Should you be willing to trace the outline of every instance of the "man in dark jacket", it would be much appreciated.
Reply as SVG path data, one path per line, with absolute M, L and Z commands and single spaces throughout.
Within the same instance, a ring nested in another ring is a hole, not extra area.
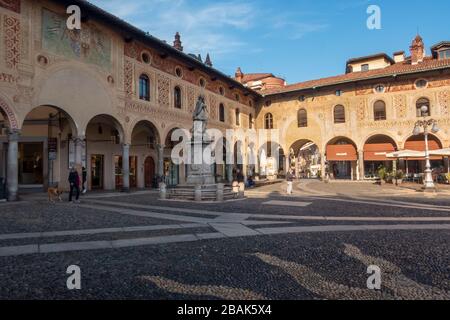
M 74 189 L 76 192 L 76 201 L 74 202 L 79 202 L 80 190 L 80 179 L 77 170 L 74 169 L 76 168 L 71 168 L 71 169 L 68 180 L 70 184 L 69 202 L 72 202 L 72 197 Z

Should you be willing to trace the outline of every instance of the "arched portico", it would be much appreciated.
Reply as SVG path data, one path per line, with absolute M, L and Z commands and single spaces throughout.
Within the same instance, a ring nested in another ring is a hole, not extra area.
M 335 137 L 328 142 L 326 146 L 326 156 L 328 167 L 328 171 L 332 178 L 337 179 L 342 179 L 359 180 L 360 176 L 359 177 L 358 163 L 359 159 L 356 144 L 350 139 L 346 137 Z
M 160 135 L 155 125 L 150 120 L 140 120 L 133 126 L 131 134 L 130 165 L 130 188 L 156 188 L 157 184 L 156 165 L 158 161 L 158 150 L 160 146 Z
M 378 178 L 378 169 L 381 167 L 386 167 L 389 171 L 393 171 L 396 160 L 394 161 L 391 159 L 387 158 L 387 154 L 391 153 L 398 150 L 397 144 L 390 136 L 383 134 L 375 134 L 368 138 L 365 142 L 363 148 L 363 161 L 361 171 L 364 172 L 364 179 L 370 180 Z
M 119 190 L 128 191 L 130 187 L 130 144 L 125 142 L 128 140 L 125 135 L 124 127 L 119 120 L 108 114 L 99 114 L 89 120 L 85 130 L 86 136 L 79 136 L 77 145 L 81 149 L 86 149 L 86 158 L 82 159 L 78 158 L 77 163 L 85 164 L 88 174 L 88 185 L 90 189 Z
M 294 171 L 294 174 L 298 177 L 310 178 L 311 177 L 315 178 L 321 176 L 322 166 L 322 156 L 320 152 L 319 146 L 314 142 L 310 140 L 306 139 L 300 139 L 295 142 L 290 146 L 289 151 L 289 155 L 288 160 L 289 168 Z

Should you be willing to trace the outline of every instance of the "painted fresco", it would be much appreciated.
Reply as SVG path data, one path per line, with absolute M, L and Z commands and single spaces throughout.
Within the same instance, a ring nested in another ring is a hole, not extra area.
M 43 49 L 55 54 L 63 56 L 70 59 L 78 59 L 84 62 L 94 64 L 108 70 L 111 68 L 111 39 L 97 28 L 91 25 L 83 24 L 81 30 L 69 30 L 66 26 L 66 17 L 45 9 L 44 8 L 42 21 L 43 45 Z

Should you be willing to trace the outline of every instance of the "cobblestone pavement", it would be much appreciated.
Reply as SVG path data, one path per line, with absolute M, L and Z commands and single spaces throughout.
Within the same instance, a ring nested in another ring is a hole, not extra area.
M 374 192 L 374 186 L 346 184 L 334 193 L 330 192 L 330 187 L 312 182 L 296 183 L 295 195 L 288 197 L 284 195 L 285 184 L 280 184 L 248 191 L 248 199 L 230 202 L 200 204 L 189 202 L 159 201 L 155 192 L 141 192 L 134 194 L 101 194 L 83 198 L 81 204 L 58 203 L 50 206 L 41 196 L 29 197 L 25 202 L 14 204 L 0 204 L 0 299 L 249 299 L 450 299 L 450 198 L 440 195 L 431 198 L 419 194 Z M 81 290 L 67 290 L 67 270 L 72 264 L 81 267 Z M 378 266 L 381 272 L 381 290 L 368 290 L 368 266 Z

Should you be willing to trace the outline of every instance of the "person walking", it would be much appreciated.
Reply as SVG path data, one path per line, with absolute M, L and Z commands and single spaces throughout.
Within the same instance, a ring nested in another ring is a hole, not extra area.
M 292 195 L 293 191 L 293 183 L 294 177 L 291 170 L 287 174 L 286 178 L 287 182 L 287 193 L 288 195 Z
M 86 186 L 87 180 L 87 171 L 85 167 L 82 167 L 82 194 L 85 194 L 87 191 L 87 184 Z
M 76 194 L 76 198 L 75 202 L 77 203 L 79 202 L 80 190 L 80 180 L 79 175 L 77 171 L 73 166 L 70 171 L 69 177 L 68 179 L 70 186 L 69 198 L 69 202 L 72 202 L 73 193 L 75 190 Z

